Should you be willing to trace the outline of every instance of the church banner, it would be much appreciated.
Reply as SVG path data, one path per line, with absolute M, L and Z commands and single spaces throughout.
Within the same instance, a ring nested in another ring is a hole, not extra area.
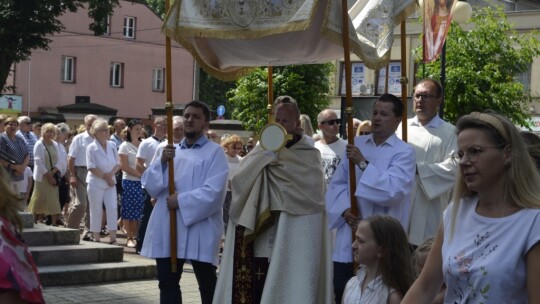
M 423 62 L 429 62 L 433 61 L 438 57 L 442 50 L 451 22 L 452 10 L 458 0 L 424 0 L 424 24 L 423 47 Z

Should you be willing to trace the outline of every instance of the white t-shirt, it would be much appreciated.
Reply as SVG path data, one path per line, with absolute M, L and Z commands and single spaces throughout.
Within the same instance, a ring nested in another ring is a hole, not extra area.
M 321 152 L 322 164 L 326 182 L 329 183 L 333 175 L 345 154 L 347 142 L 344 139 L 338 138 L 338 140 L 328 145 L 318 141 L 315 143 L 315 147 Z
M 349 304 L 383 304 L 387 303 L 389 295 L 395 291 L 395 289 L 391 288 L 384 284 L 381 275 L 377 276 L 374 280 L 368 283 L 362 292 L 361 287 L 367 275 L 365 266 L 361 265 L 355 276 L 348 281 L 344 291 L 342 303 Z
M 138 147 L 137 147 L 130 142 L 125 141 L 121 144 L 119 148 L 118 154 L 127 155 L 128 163 L 131 168 L 136 169 L 136 157 L 138 149 Z M 124 171 L 122 173 L 122 178 L 128 180 L 136 181 L 140 181 L 140 178 L 136 176 L 131 175 Z
M 92 143 L 94 139 L 92 137 L 87 131 L 79 134 L 74 137 L 69 149 L 68 156 L 74 158 L 75 158 L 75 166 L 87 166 L 86 161 L 86 150 L 88 145 Z
M 145 160 L 144 165 L 145 163 L 145 167 L 149 167 L 154 157 L 154 155 L 158 146 L 162 141 L 153 136 L 152 136 L 143 140 L 140 144 L 137 153 L 136 158 L 140 158 Z
M 453 238 L 450 238 L 450 231 L 453 203 L 449 205 L 444 214 L 444 241 L 442 247 L 443 274 L 447 289 L 444 303 L 511 303 L 516 304 L 528 302 L 527 289 L 527 273 L 526 256 L 530 249 L 540 241 L 540 209 L 523 209 L 511 215 L 500 218 L 490 218 L 479 215 L 475 210 L 478 202 L 478 196 L 462 198 L 458 211 L 455 224 Z

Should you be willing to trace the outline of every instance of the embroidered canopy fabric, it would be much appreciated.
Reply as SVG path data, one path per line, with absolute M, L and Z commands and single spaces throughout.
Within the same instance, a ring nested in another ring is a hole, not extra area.
M 235 79 L 249 72 L 251 67 L 323 63 L 343 57 L 341 11 L 341 0 L 246 0 L 242 1 L 222 0 L 177 0 L 171 8 L 165 22 L 164 29 L 165 33 L 186 48 L 194 57 L 200 66 L 213 76 L 225 80 Z M 393 41 L 393 27 L 414 8 L 414 0 L 361 0 L 354 4 L 350 10 L 349 27 L 350 51 L 360 57 L 368 67 L 377 68 L 384 66 L 389 59 L 389 51 Z

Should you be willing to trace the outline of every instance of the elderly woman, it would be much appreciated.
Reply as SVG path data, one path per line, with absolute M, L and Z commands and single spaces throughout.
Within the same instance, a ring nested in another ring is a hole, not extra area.
M 59 187 L 59 197 L 61 210 L 64 210 L 64 214 L 67 214 L 67 208 L 69 207 L 70 195 L 69 182 L 67 167 L 67 151 L 66 146 L 68 138 L 70 134 L 70 127 L 65 123 L 60 123 L 56 125 L 57 131 L 57 135 L 54 140 L 58 143 L 59 149 L 59 168 L 62 176 L 61 181 Z M 64 217 L 65 220 L 68 217 Z
M 122 177 L 122 185 L 123 187 L 121 215 L 127 235 L 127 247 L 132 248 L 136 247 L 135 239 L 138 229 L 138 221 L 140 220 L 144 203 L 140 180 L 141 174 L 136 168 L 136 157 L 141 138 L 143 125 L 141 120 L 134 119 L 128 122 L 126 140 L 120 146 L 118 151 L 120 162 L 120 167 L 123 172 Z
M 509 120 L 499 115 L 474 112 L 459 119 L 457 123 L 459 171 L 452 202 L 444 213 L 443 222 L 420 276 L 410 289 L 402 303 L 431 303 L 444 281 L 447 287 L 444 303 L 540 303 L 540 218 L 540 177 L 517 129 Z
M 5 125 L 5 132 L 0 135 L 0 152 L 2 155 L 0 162 L 8 172 L 12 187 L 14 187 L 14 183 L 23 180 L 24 176 L 24 172 L 29 163 L 29 152 L 28 147 L 23 138 L 16 134 L 19 124 L 16 118 L 12 117 L 9 117 L 5 119 L 4 127 Z M 22 212 L 26 207 L 26 202 L 21 199 L 19 208 Z M 24 192 L 20 189 L 14 189 L 16 193 Z
M 118 157 L 115 144 L 109 140 L 109 133 L 107 121 L 100 119 L 94 121 L 90 130 L 90 134 L 94 137 L 94 141 L 88 145 L 86 152 L 87 167 L 89 171 L 86 180 L 90 214 L 90 229 L 96 242 L 100 241 L 101 222 L 103 210 L 102 207 L 104 203 L 106 209 L 107 221 L 107 228 L 110 234 L 110 244 L 116 244 L 117 216 L 117 204 L 116 181 L 115 174 L 120 168 Z
M 59 192 L 58 188 L 60 180 L 56 178 L 61 176 L 60 169 L 61 165 L 60 157 L 61 157 L 59 145 L 53 140 L 56 135 L 56 126 L 50 122 L 42 126 L 41 133 L 41 139 L 37 141 L 34 147 L 34 164 L 33 177 L 35 182 L 34 186 L 34 190 L 28 207 L 28 211 L 34 214 L 36 219 L 43 215 L 51 215 L 52 224 L 56 226 L 58 222 L 58 217 L 60 213 Z

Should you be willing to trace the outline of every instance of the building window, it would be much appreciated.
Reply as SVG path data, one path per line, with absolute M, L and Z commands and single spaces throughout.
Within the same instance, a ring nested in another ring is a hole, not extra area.
M 105 21 L 106 22 L 106 26 L 105 35 L 106 35 L 110 36 L 111 34 L 111 17 L 112 16 L 108 15 Z
M 528 70 L 524 72 L 516 75 L 514 78 L 517 82 L 519 82 L 523 85 L 524 91 L 525 92 L 529 93 L 531 90 L 531 74 L 532 64 L 529 64 L 527 69 Z
M 112 64 L 111 62 L 110 75 L 110 86 L 115 87 L 123 87 L 123 82 L 124 64 L 122 63 L 113 62 Z
M 393 94 L 398 96 L 401 95 L 402 86 L 400 82 L 401 76 L 401 62 L 397 61 L 393 61 L 388 64 L 390 72 L 387 78 L 386 71 L 386 67 L 381 68 L 377 71 L 376 86 L 376 95 L 381 95 L 385 93 Z M 388 88 L 386 84 L 388 80 Z
M 124 17 L 124 24 L 123 33 L 123 37 L 126 38 L 134 39 L 135 37 L 135 32 L 136 18 L 134 17 Z
M 153 69 L 152 82 L 152 90 L 155 91 L 163 92 L 164 90 L 164 68 L 155 68 Z
M 75 57 L 67 56 L 62 56 L 61 71 L 61 81 L 63 82 L 70 83 L 74 83 L 75 81 L 75 69 L 76 59 Z

